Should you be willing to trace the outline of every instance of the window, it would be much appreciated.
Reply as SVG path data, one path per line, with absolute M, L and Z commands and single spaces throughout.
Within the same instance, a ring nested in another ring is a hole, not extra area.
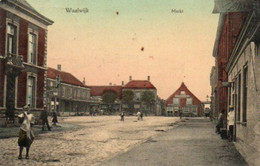
M 193 106 L 192 109 L 192 113 L 195 115 L 197 115 L 197 106 Z
M 179 94 L 184 95 L 186 94 L 185 91 L 180 91 L 182 92 Z
M 246 66 L 243 71 L 243 117 L 242 121 L 245 122 L 247 122 L 247 94 L 248 78 L 248 69 Z
M 16 54 L 17 52 L 16 53 L 17 47 L 17 27 L 12 24 L 8 24 L 7 27 L 7 53 Z
M 72 97 L 73 93 L 73 89 L 71 87 L 70 90 L 69 96 Z
M 182 107 L 182 112 L 185 113 L 189 113 L 189 111 L 188 107 Z
M 167 107 L 167 111 L 173 112 L 171 111 L 173 111 L 173 107 Z
M 77 90 L 76 89 L 72 90 L 74 91 L 74 96 L 73 94 L 74 98 L 77 98 Z
M 241 96 L 241 74 L 239 74 L 238 79 L 238 110 L 237 108 L 238 111 L 237 116 L 238 114 L 237 119 L 239 122 L 240 120 L 240 116 L 241 112 L 240 108 L 241 110 L 240 106 L 241 108 L 241 98 L 240 100 Z
M 141 96 L 140 92 L 138 92 L 134 95 L 136 95 L 136 100 L 140 100 Z
M 31 104 L 29 105 L 34 108 L 35 106 L 35 78 L 30 76 L 29 75 L 27 82 L 27 104 Z
M 77 93 L 77 97 L 79 100 L 80 96 L 80 90 L 78 88 Z
M 175 105 L 179 105 L 179 98 L 173 98 L 173 104 Z
M 64 87 L 62 87 L 62 97 L 65 97 L 66 88 Z
M 51 80 L 50 82 L 50 87 L 53 87 L 54 85 L 54 84 Z
M 68 87 L 66 89 L 66 95 L 67 97 L 71 97 L 72 93 L 72 88 Z
M 29 33 L 29 37 L 28 42 L 29 40 L 28 47 L 28 63 L 36 64 L 36 35 L 33 33 Z
M 230 107 L 231 105 L 231 88 L 229 86 L 228 91 L 228 103 Z
M 186 105 L 192 105 L 192 98 L 187 98 L 186 103 Z

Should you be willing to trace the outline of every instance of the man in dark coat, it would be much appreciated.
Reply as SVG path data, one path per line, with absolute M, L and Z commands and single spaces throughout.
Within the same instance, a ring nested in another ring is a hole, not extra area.
M 182 109 L 179 109 L 179 116 L 181 120 L 183 115 Z
M 46 109 L 46 107 L 44 107 L 44 109 L 41 113 L 40 118 L 42 121 L 42 131 L 44 131 L 44 125 L 46 124 L 47 127 L 50 132 L 51 130 L 51 129 L 48 122 L 48 113 Z
M 58 123 L 57 115 L 56 111 L 53 111 L 53 117 L 52 121 L 55 126 L 57 122 Z

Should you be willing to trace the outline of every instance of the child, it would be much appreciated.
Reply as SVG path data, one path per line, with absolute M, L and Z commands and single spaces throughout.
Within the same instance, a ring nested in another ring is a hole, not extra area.
M 22 114 L 18 115 L 19 121 L 20 122 L 22 122 L 21 125 L 19 133 L 18 144 L 20 148 L 18 159 L 22 159 L 22 152 L 24 147 L 26 147 L 26 159 L 29 159 L 29 150 L 32 143 L 34 139 L 34 136 L 31 124 L 35 123 L 34 122 L 34 118 L 33 114 L 30 114 L 30 105 L 29 103 L 27 107 L 26 105 L 23 109 L 24 111 Z

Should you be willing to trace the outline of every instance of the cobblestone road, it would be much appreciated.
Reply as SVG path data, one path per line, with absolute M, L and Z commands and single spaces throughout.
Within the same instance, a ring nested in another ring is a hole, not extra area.
M 96 165 L 103 161 L 108 159 L 120 153 L 122 153 L 153 136 L 159 133 L 158 131 L 165 131 L 174 127 L 173 123 L 177 122 L 179 118 L 165 117 L 145 117 L 143 121 L 137 121 L 136 117 L 126 117 L 124 122 L 119 121 L 119 116 L 103 116 L 99 117 L 76 117 L 65 119 L 65 123 L 75 124 L 84 126 L 82 127 L 84 128 L 73 131 L 69 130 L 69 131 L 53 133 L 48 133 L 36 136 L 34 143 L 32 145 L 30 153 L 30 159 L 17 160 L 18 152 L 17 138 L 0 139 L 0 165 L 6 166 L 21 165 L 30 165 L 34 166 L 39 165 L 79 165 L 83 166 Z

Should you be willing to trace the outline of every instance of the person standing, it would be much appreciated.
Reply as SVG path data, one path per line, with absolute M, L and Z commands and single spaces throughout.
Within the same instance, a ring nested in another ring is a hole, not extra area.
M 220 133 L 220 129 L 223 128 L 223 122 L 224 114 L 223 114 L 225 110 L 221 110 L 223 111 L 219 114 L 218 121 L 218 122 L 216 126 L 216 132 L 219 133 Z
M 123 111 L 120 115 L 121 117 L 121 121 L 124 121 L 124 116 L 125 116 Z
M 143 120 L 143 112 L 141 111 L 140 115 L 140 119 Z
M 56 125 L 57 122 L 58 124 L 57 116 L 57 112 L 55 111 L 53 111 L 53 120 L 52 118 L 53 125 L 57 126 Z
M 137 114 L 138 120 L 140 120 L 141 114 L 138 110 Z
M 228 135 L 229 141 L 233 141 L 234 139 L 233 135 L 234 131 L 235 116 L 234 109 L 233 108 L 229 110 L 231 111 L 229 111 L 227 121 L 228 119 Z
M 181 120 L 183 115 L 182 109 L 179 109 L 179 114 Z
M 22 154 L 24 146 L 26 149 L 26 159 L 29 159 L 29 150 L 31 145 L 33 141 L 35 136 L 34 135 L 32 128 L 32 124 L 36 123 L 35 122 L 35 119 L 33 115 L 33 114 L 30 113 L 30 104 L 26 105 L 28 106 L 24 106 L 23 111 L 24 111 L 22 114 L 18 115 L 19 123 L 21 123 L 21 126 L 19 131 L 18 146 L 20 147 L 19 152 L 19 154 L 18 159 L 22 159 Z
M 45 123 L 49 131 L 51 131 L 51 129 L 48 122 L 48 113 L 45 106 L 44 109 L 41 113 L 40 118 L 42 121 L 42 131 L 44 131 L 44 129 Z

